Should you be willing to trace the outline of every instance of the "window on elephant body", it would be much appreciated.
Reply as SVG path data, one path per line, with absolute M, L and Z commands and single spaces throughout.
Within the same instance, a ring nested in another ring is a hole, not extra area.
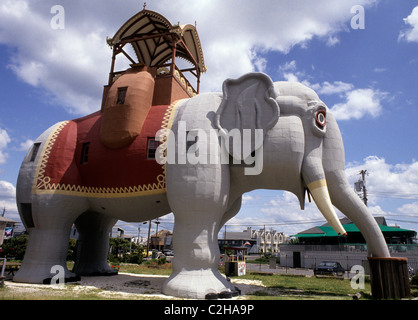
M 84 164 L 88 162 L 88 156 L 90 145 L 90 144 L 88 141 L 87 143 L 83 143 L 81 154 L 80 164 Z
M 120 87 L 122 88 L 118 88 L 117 100 L 117 104 L 122 104 L 122 106 L 125 102 L 126 95 L 127 91 L 127 87 Z
M 22 216 L 22 219 L 26 226 L 26 228 L 33 228 L 35 227 L 32 214 L 32 204 L 30 203 L 20 203 L 21 212 Z
M 40 147 L 41 143 L 34 143 L 33 147 L 32 148 L 31 156 L 30 160 L 31 162 L 35 161 L 36 157 Z
M 155 156 L 157 148 L 158 148 L 159 142 L 153 138 L 148 138 L 147 147 L 147 159 L 151 159 L 152 160 L 156 158 Z

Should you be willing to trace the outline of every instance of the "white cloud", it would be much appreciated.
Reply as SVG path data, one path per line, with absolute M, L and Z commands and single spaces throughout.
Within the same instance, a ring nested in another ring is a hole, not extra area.
M 63 6 L 65 10 L 65 30 L 53 30 L 49 24 L 53 16 L 49 11 L 56 1 L 29 2 L 28 0 L 6 0 L 0 6 L 0 43 L 15 48 L 16 53 L 8 66 L 24 81 L 45 90 L 55 103 L 65 106 L 69 111 L 80 114 L 85 114 L 99 109 L 103 86 L 106 82 L 110 66 L 111 51 L 106 45 L 106 36 L 112 36 L 125 21 L 141 9 L 137 2 L 127 3 L 122 6 L 114 1 L 91 0 L 87 2 L 76 1 L 66 2 Z M 338 42 L 337 33 L 346 30 L 352 15 L 350 11 L 351 7 L 359 4 L 365 6 L 374 4 L 376 0 L 347 0 L 342 3 L 329 0 L 294 2 L 279 0 L 247 1 L 243 6 L 241 2 L 216 0 L 180 1 L 163 0 L 148 3 L 147 9 L 159 12 L 165 16 L 175 25 L 179 20 L 183 24 L 196 22 L 204 53 L 208 72 L 202 78 L 201 91 L 220 91 L 224 79 L 238 76 L 254 70 L 263 71 L 267 68 L 263 54 L 269 51 L 289 52 L 296 45 L 307 47 L 312 38 L 319 38 L 329 45 L 334 45 Z M 298 78 L 289 73 L 288 79 Z
M 14 186 L 9 182 L 0 180 L 0 198 L 11 198 L 15 197 L 16 190 Z
M 410 216 L 417 217 L 418 215 L 418 202 L 411 202 L 413 203 L 408 203 L 402 206 L 398 209 L 398 213 L 399 212 L 406 216 Z
M 282 77 L 287 81 L 300 82 L 314 90 L 320 95 L 338 95 L 344 101 L 336 104 L 330 108 L 333 114 L 337 120 L 359 119 L 366 116 L 377 117 L 382 113 L 383 109 L 381 102 L 388 94 L 377 89 L 365 88 L 356 89 L 353 84 L 340 81 L 329 82 L 325 81 L 321 83 L 311 83 L 312 77 L 305 72 L 297 69 L 297 64 L 295 60 L 282 64 L 278 70 Z
M 387 95 L 378 90 L 368 89 L 356 89 L 349 91 L 346 95 L 346 101 L 342 103 L 335 104 L 331 109 L 332 112 L 336 119 L 340 120 L 359 119 L 367 115 L 374 117 L 378 117 L 382 112 L 383 109 L 381 105 L 381 100 Z
M 388 198 L 418 199 L 418 162 L 414 160 L 409 164 L 388 164 L 385 159 L 374 156 L 369 156 L 363 160 L 363 163 L 351 163 L 347 165 L 346 172 L 351 185 L 360 178 L 358 174 L 361 170 L 367 170 L 368 175 L 366 176 L 367 190 L 370 195 L 368 198 L 374 203 L 381 197 Z
M 314 226 L 327 222 L 312 200 L 310 204 L 306 198 L 305 209 L 301 211 L 299 201 L 295 195 L 289 192 L 278 193 L 278 196 L 266 202 L 260 210 L 262 214 L 262 219 L 265 221 L 271 221 L 271 223 L 276 223 L 283 224 L 276 229 L 283 230 L 288 234 L 294 234 Z
M 21 151 L 27 152 L 32 146 L 34 142 L 33 140 L 29 139 L 27 139 L 27 140 L 21 143 L 20 142 L 20 146 L 18 150 Z
M 3 151 L 7 146 L 7 144 L 11 142 L 11 140 L 8 134 L 5 130 L 0 128 L 0 164 L 4 164 L 5 163 L 7 158 L 8 158 L 8 154 Z
M 91 30 L 81 24 L 71 24 L 68 9 L 67 13 L 68 21 L 64 30 L 53 30 L 50 25 L 50 21 L 53 16 L 49 13 L 52 6 L 47 6 L 48 1 L 38 6 L 27 1 L 18 0 L 16 1 L 5 1 L 0 6 L 0 42 L 17 49 L 15 54 L 8 62 L 8 66 L 21 79 L 31 85 L 45 89 L 48 95 L 52 97 L 54 103 L 59 102 L 71 112 L 78 113 L 85 113 L 98 110 L 100 106 L 101 91 L 106 79 L 106 72 L 110 61 L 107 57 L 110 51 L 105 42 L 105 37 L 95 21 L 92 21 Z
M 17 209 L 15 197 L 16 191 L 15 187 L 9 182 L 0 180 L 0 212 L 2 212 L 5 207 L 6 211 L 5 217 L 12 219 L 16 221 L 20 221 L 19 215 Z
M 418 42 L 418 6 L 416 6 L 408 17 L 403 19 L 405 23 L 409 27 L 405 30 L 401 31 L 399 36 L 399 40 L 405 40 L 408 42 Z
M 326 41 L 327 46 L 331 47 L 336 45 L 336 44 L 340 42 L 340 41 L 337 37 L 333 36 L 330 36 L 327 41 L 327 43 Z
M 334 83 L 330 83 L 326 81 L 321 84 L 318 90 L 318 94 L 322 94 L 327 95 L 345 93 L 348 91 L 352 90 L 354 86 L 352 84 L 343 82 L 341 81 L 335 81 Z
M 285 80 L 291 82 L 300 82 L 307 81 L 301 79 L 306 78 L 306 74 L 304 72 L 297 70 L 297 64 L 295 60 L 291 60 L 293 61 L 286 62 L 285 64 L 279 66 L 278 70 L 281 75 L 284 79 Z
M 242 194 L 242 204 L 246 204 L 250 202 L 255 200 L 256 199 L 255 197 L 248 194 L 244 194 L 243 196 Z
M 375 68 L 373 71 L 378 73 L 385 72 L 389 69 L 385 68 Z

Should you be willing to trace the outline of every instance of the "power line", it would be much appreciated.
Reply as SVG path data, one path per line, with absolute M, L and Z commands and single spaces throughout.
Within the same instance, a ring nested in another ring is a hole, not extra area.
M 285 221 L 278 223 L 266 223 L 254 224 L 250 223 L 238 224 L 225 224 L 228 226 L 263 226 L 265 225 L 270 226 L 281 225 L 307 224 L 312 223 L 325 222 L 325 220 L 321 219 L 314 219 L 310 220 L 304 220 L 294 221 L 296 220 L 290 221 Z
M 414 224 L 418 224 L 418 221 L 411 221 L 403 220 L 388 218 L 386 218 L 386 220 L 399 222 L 408 223 Z

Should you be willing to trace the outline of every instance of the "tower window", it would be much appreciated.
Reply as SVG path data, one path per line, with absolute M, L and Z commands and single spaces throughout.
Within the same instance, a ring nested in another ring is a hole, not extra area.
M 124 104 L 125 102 L 126 95 L 127 91 L 127 87 L 120 87 L 122 88 L 118 88 L 117 103 L 118 104 Z
M 30 159 L 31 162 L 35 161 L 36 157 L 40 147 L 41 143 L 34 143 L 33 148 L 32 146 L 32 151 Z
M 155 138 L 148 138 L 147 149 L 147 159 L 153 159 L 157 158 L 155 157 L 156 151 L 158 147 L 159 143 Z
M 87 163 L 88 161 L 88 156 L 90 144 L 88 141 L 87 143 L 83 143 L 81 154 L 81 159 L 80 163 L 83 164 Z

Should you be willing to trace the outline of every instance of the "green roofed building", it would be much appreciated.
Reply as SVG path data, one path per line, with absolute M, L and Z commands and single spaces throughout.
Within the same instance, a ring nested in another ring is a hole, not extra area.
M 366 241 L 361 233 L 354 223 L 347 218 L 339 219 L 347 232 L 347 236 L 338 236 L 329 224 L 326 224 L 308 229 L 291 236 L 294 239 L 288 244 L 280 244 L 280 267 L 309 268 L 313 268 L 323 261 L 337 261 L 348 271 L 355 265 L 360 265 L 365 268 L 366 274 L 368 271 L 368 265 L 367 258 L 368 254 Z M 418 271 L 418 245 L 416 241 L 417 231 L 405 229 L 398 227 L 388 226 L 384 217 L 375 217 L 376 220 L 387 242 L 391 256 L 408 258 L 408 265 Z
M 347 218 L 344 218 L 340 220 L 344 228 L 347 232 L 347 237 L 340 237 L 328 223 L 321 226 L 311 228 L 291 236 L 297 239 L 299 244 L 327 244 L 331 245 L 349 243 L 365 244 L 366 242 L 359 229 Z M 388 244 L 412 244 L 417 235 L 417 231 L 388 226 L 384 217 L 377 217 L 376 220 Z

